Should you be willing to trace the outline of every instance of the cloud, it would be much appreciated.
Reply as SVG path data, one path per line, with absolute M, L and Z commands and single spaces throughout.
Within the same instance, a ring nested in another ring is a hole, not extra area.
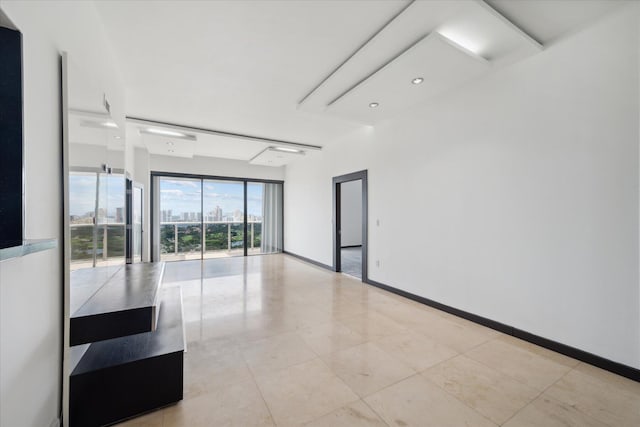
M 197 189 L 200 189 L 200 181 L 184 180 L 183 180 L 161 179 L 161 186 L 164 186 L 166 184 Z
M 69 179 L 70 185 L 77 187 L 91 188 L 95 188 L 96 183 L 96 179 L 95 175 L 91 176 L 78 176 L 72 174 Z
M 177 197 L 181 197 L 184 196 L 184 192 L 182 190 L 176 189 L 162 189 L 161 192 L 163 196 L 166 195 Z

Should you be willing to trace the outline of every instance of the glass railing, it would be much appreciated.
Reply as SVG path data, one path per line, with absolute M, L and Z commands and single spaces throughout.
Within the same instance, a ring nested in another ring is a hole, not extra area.
M 72 268 L 81 268 L 94 265 L 94 252 L 95 250 L 95 265 L 105 265 L 122 261 L 125 256 L 125 223 L 106 223 L 97 225 L 89 224 L 70 224 L 71 246 L 71 254 Z M 94 250 L 94 226 L 96 229 L 96 242 Z
M 200 259 L 202 253 L 205 258 L 236 256 L 244 256 L 244 223 L 240 221 L 207 221 L 203 222 L 160 222 L 160 244 L 161 260 Z M 262 223 L 258 221 L 247 221 L 247 241 L 249 254 L 261 254 Z M 204 225 L 205 233 L 202 240 L 201 229 Z

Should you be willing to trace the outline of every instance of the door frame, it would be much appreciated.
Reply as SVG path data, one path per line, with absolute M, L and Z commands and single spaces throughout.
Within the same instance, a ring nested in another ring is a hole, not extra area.
M 333 270 L 337 272 L 341 272 L 341 258 L 340 254 L 341 246 L 341 234 L 339 230 L 341 230 L 341 189 L 340 184 L 352 181 L 362 180 L 362 217 L 361 221 L 362 225 L 362 282 L 368 282 L 368 183 L 368 170 L 362 170 L 355 172 L 338 176 L 332 178 L 333 208 Z
M 141 204 L 140 208 L 142 217 L 141 228 L 140 257 L 140 262 L 143 262 L 144 258 L 143 252 L 144 248 L 144 185 L 133 180 L 127 172 L 126 177 L 125 221 L 125 264 L 131 264 L 136 263 L 135 257 L 134 238 L 134 194 L 135 189 L 140 189 L 141 193 Z
M 133 179 L 127 174 L 125 178 L 126 185 L 125 208 L 125 264 L 133 264 Z
M 145 207 L 144 200 L 145 194 L 144 185 L 133 180 L 132 193 L 132 202 L 135 200 L 133 193 L 136 189 L 140 189 L 141 199 L 141 204 L 140 208 L 141 214 L 141 224 L 140 247 L 140 262 L 144 262 L 144 248 L 145 232 L 144 223 Z M 132 262 L 135 263 L 136 262 L 135 258 L 134 231 L 133 227 L 134 223 L 133 210 L 134 204 L 132 203 L 132 215 L 131 228 L 132 226 L 131 234 L 132 238 L 131 239 L 132 244 L 131 249 L 131 254 Z

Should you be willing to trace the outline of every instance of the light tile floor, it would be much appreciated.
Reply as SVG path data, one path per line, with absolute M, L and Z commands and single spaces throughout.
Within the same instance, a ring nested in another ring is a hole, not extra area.
M 198 426 L 464 426 L 616 426 L 640 426 L 640 384 L 550 351 L 362 283 L 352 277 L 323 270 L 285 255 L 168 263 L 164 286 L 182 286 L 188 348 L 185 358 L 184 401 L 120 425 L 153 427 Z

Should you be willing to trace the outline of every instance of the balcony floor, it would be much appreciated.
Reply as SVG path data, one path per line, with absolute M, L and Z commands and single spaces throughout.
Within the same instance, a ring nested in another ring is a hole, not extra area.
M 161 254 L 161 261 L 174 261 L 197 260 L 201 260 L 201 254 L 198 250 L 194 252 L 188 252 L 175 254 L 169 253 Z M 208 251 L 204 253 L 204 259 L 228 258 L 231 257 L 242 257 L 245 251 L 241 248 L 239 249 L 212 251 Z M 247 252 L 250 255 L 257 255 L 261 254 L 261 248 L 249 248 Z

